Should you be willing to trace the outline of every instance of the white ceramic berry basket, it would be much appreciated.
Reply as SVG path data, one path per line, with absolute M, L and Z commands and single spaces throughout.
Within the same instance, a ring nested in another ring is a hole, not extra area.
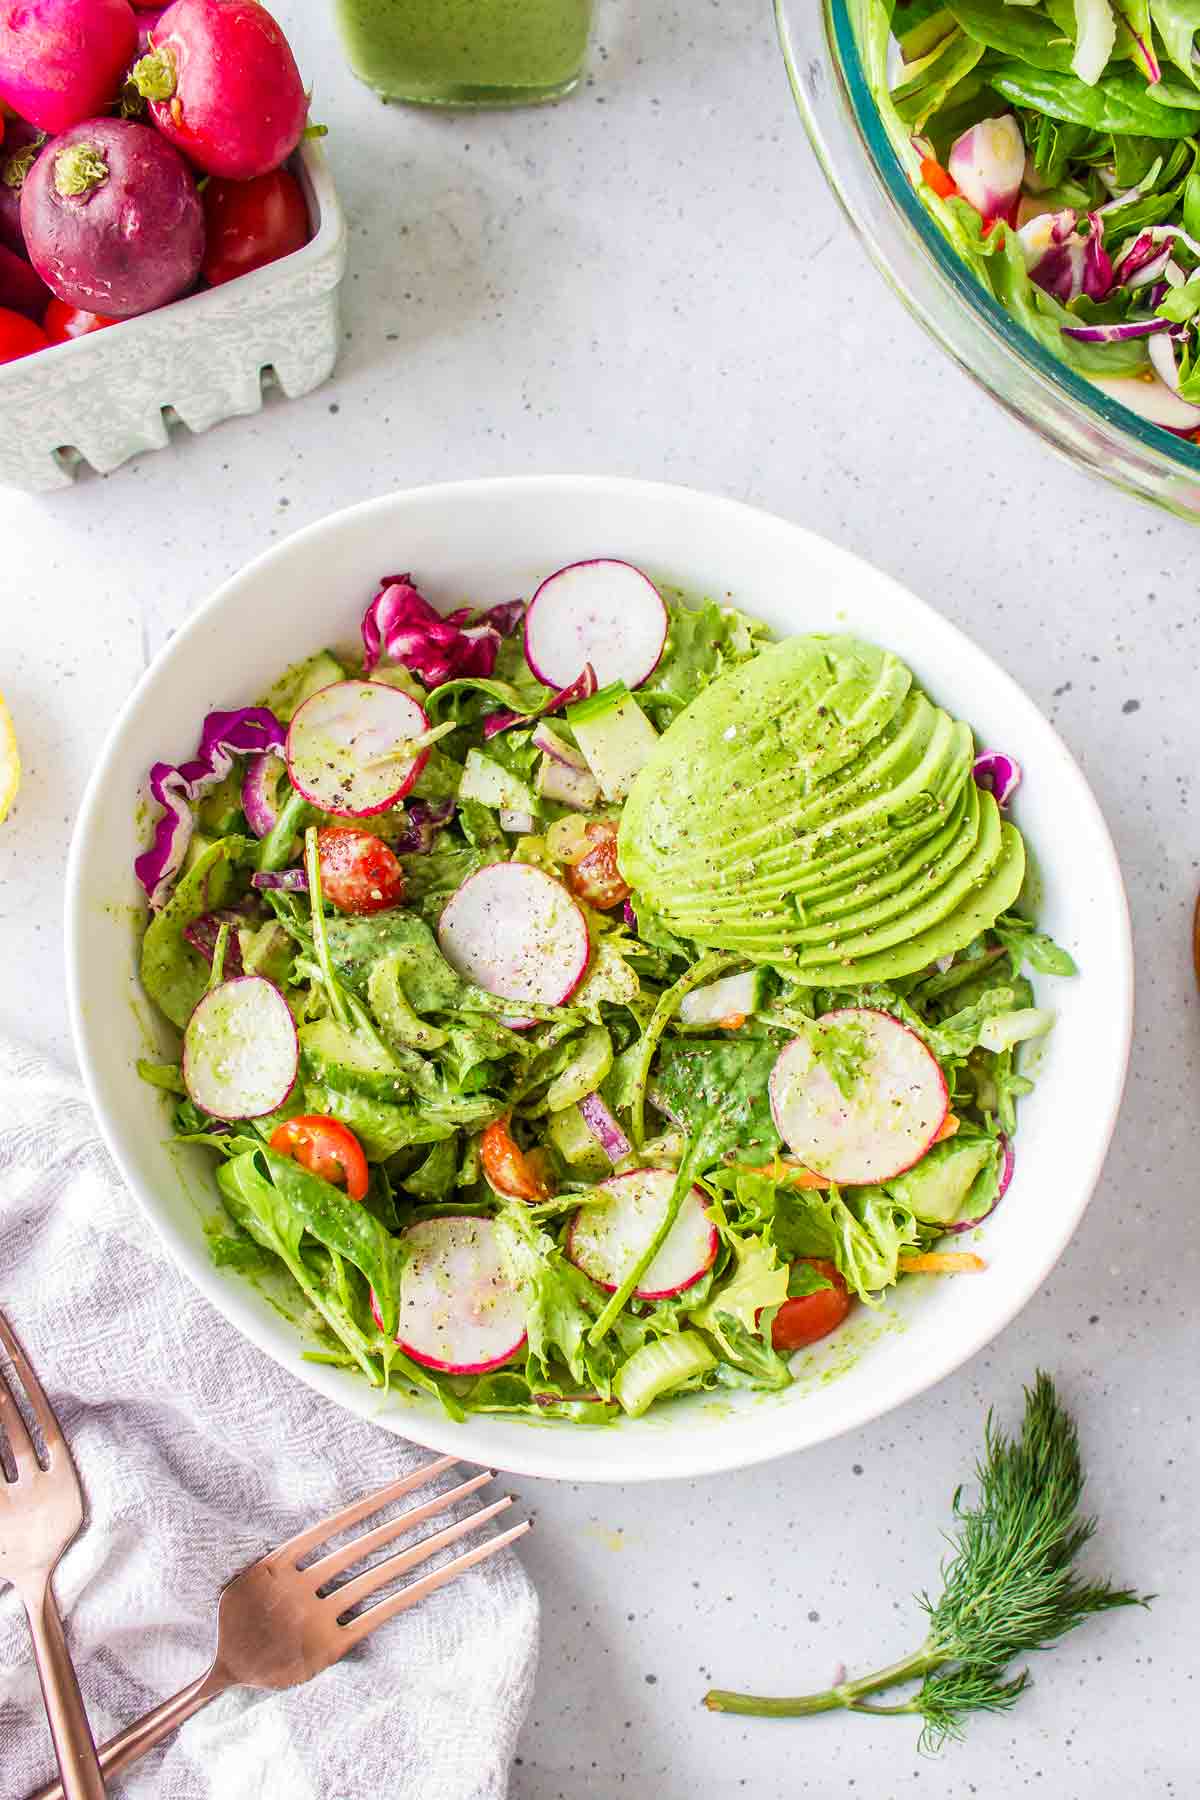
M 199 433 L 228 418 L 260 410 L 265 383 L 274 383 L 291 399 L 311 391 L 331 375 L 339 346 L 338 291 L 346 263 L 346 227 L 328 164 L 315 142 L 300 148 L 292 165 L 306 196 L 313 234 L 306 246 L 276 263 L 83 338 L 58 345 L 0 367 L 0 483 L 37 493 L 69 486 L 83 463 L 107 474 L 138 453 L 164 447 L 175 423 Z

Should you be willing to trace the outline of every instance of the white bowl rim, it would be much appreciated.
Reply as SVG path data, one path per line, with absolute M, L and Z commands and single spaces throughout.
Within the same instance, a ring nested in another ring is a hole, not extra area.
M 516 1473 L 592 1484 L 694 1478 L 749 1467 L 834 1439 L 871 1422 L 937 1385 L 997 1337 L 1037 1292 L 1069 1243 L 1099 1179 L 1119 1113 L 1133 1037 L 1134 963 L 1130 916 L 1119 861 L 1105 820 L 1082 771 L 1050 722 L 1014 679 L 945 616 L 868 560 L 779 514 L 687 485 L 584 473 L 500 476 L 434 483 L 387 492 L 326 515 L 260 553 L 220 585 L 158 652 L 119 711 L 99 752 L 73 831 L 66 870 L 65 942 L 68 1002 L 73 1040 L 84 1084 L 104 1141 L 124 1181 L 172 1256 L 211 1303 L 261 1350 L 317 1392 L 385 1429 L 461 1459 L 496 1465 L 486 1441 L 487 1416 L 473 1415 L 461 1426 L 433 1410 L 377 1417 L 378 1393 L 362 1382 L 352 1387 L 336 1369 L 303 1361 L 300 1332 L 290 1353 L 263 1328 L 262 1315 L 207 1259 L 195 1255 L 161 1216 L 103 1108 L 82 1002 L 86 849 L 103 792 L 107 768 L 149 690 L 229 597 L 280 558 L 348 520 L 387 514 L 434 492 L 462 499 L 501 499 L 509 492 L 541 488 L 548 503 L 559 494 L 687 501 L 790 534 L 831 567 L 866 569 L 930 635 L 986 664 L 997 691 L 1037 716 L 1073 777 L 1103 851 L 1102 875 L 1114 905 L 1119 966 L 1106 970 L 1115 1055 L 1106 1091 L 1093 1094 L 1096 1105 L 1091 1153 L 1082 1159 L 1072 1205 L 1063 1209 L 1018 1278 L 1011 1281 L 1006 1302 L 973 1332 L 955 1339 L 941 1356 L 909 1368 L 881 1405 L 864 1396 L 827 1429 L 805 1432 L 802 1405 L 792 1417 L 773 1411 L 770 1430 L 751 1448 L 712 1428 L 681 1454 L 669 1435 L 642 1438 L 628 1422 L 620 1428 L 550 1426 L 528 1429 L 529 1453 L 507 1458 L 503 1466 Z M 604 1469 L 572 1454 L 575 1431 L 602 1435 L 613 1447 Z

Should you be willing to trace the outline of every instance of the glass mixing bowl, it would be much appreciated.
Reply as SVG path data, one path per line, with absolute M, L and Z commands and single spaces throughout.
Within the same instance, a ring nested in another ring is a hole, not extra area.
M 780 39 L 797 104 L 825 175 L 873 261 L 909 311 L 968 374 L 1008 411 L 1069 459 L 1129 492 L 1186 517 L 1200 521 L 1200 445 L 1147 423 L 1054 358 L 980 286 L 923 207 L 891 145 L 875 105 L 855 38 L 849 0 L 774 0 Z

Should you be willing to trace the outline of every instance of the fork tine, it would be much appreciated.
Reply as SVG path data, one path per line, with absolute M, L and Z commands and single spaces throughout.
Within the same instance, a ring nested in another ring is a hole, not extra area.
M 440 1568 L 427 1574 L 398 1593 L 371 1607 L 340 1628 L 339 1651 L 353 1647 L 381 1626 L 443 1585 L 455 1579 L 469 1568 L 485 1560 L 517 1540 L 531 1529 L 531 1521 L 525 1520 L 514 1527 L 465 1552 Z
M 310 1580 L 314 1589 L 319 1589 L 356 1562 L 363 1560 L 407 1529 L 442 1511 L 476 1491 L 494 1478 L 494 1471 L 485 1470 L 468 1480 L 403 1513 L 305 1568 L 303 1572 L 306 1581 Z
M 57 1452 L 66 1452 L 65 1441 L 54 1412 L 30 1363 L 2 1312 L 0 1312 L 0 1343 L 11 1360 L 28 1399 L 31 1410 L 42 1433 L 46 1448 L 48 1464 L 52 1464 Z
M 4 1373 L 0 1369 L 0 1432 L 7 1441 L 18 1479 L 36 1473 L 39 1467 L 34 1446 L 24 1419 L 19 1410 Z
M 335 1590 L 325 1598 L 325 1606 L 334 1611 L 339 1617 L 397 1577 L 425 1560 L 442 1548 L 487 1522 L 512 1504 L 513 1496 L 507 1495 L 489 1506 L 422 1539 L 418 1543 L 383 1560 Z
M 262 1560 L 267 1566 L 283 1561 L 298 1562 L 300 1558 L 333 1536 L 423 1485 L 454 1465 L 460 1459 L 450 1456 L 443 1456 L 423 1466 L 413 1473 L 369 1494 L 288 1540 Z

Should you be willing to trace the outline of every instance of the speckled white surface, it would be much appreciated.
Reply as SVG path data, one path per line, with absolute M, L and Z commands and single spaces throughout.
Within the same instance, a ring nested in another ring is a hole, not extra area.
M 558 109 L 475 118 L 383 110 L 341 73 L 323 5 L 278 4 L 311 76 L 352 231 L 344 358 L 330 386 L 41 501 L 0 493 L 0 684 L 14 708 L 26 761 L 26 787 L 0 838 L 0 1022 L 64 1057 L 69 1053 L 60 968 L 60 892 L 69 827 L 103 731 L 148 658 L 211 587 L 271 540 L 345 503 L 399 485 L 493 472 L 600 470 L 669 478 L 730 493 L 785 513 L 865 554 L 942 608 L 1013 672 L 1055 720 L 1088 772 L 1115 833 L 1133 902 L 1139 966 L 1139 1027 L 1127 1100 L 1104 1182 L 1054 1279 L 994 1348 L 925 1398 L 857 1436 L 747 1475 L 656 1489 L 591 1491 L 518 1483 L 539 1524 L 526 1554 L 545 1603 L 542 1676 L 513 1784 L 516 1800 L 837 1796 L 1188 1800 L 1200 1790 L 1200 1559 L 1194 1521 L 1200 1224 L 1196 1172 L 1200 1021 L 1188 964 L 1188 918 L 1200 866 L 1194 787 L 1197 735 L 1196 531 L 1089 482 L 1051 459 L 942 360 L 871 271 L 826 191 L 793 114 L 765 0 L 604 1 L 591 82 Z M 1055 1371 L 1079 1415 L 1103 1526 L 1099 1563 L 1160 1597 L 1152 1612 L 1103 1620 L 1036 1665 L 1037 1686 L 1011 1718 L 981 1722 L 938 1762 L 917 1758 L 912 1722 L 840 1718 L 779 1725 L 707 1716 L 696 1705 L 709 1681 L 799 1691 L 907 1651 L 920 1626 L 908 1593 L 933 1582 L 950 1492 L 973 1458 L 986 1404 L 1010 1409 L 1038 1363 Z

